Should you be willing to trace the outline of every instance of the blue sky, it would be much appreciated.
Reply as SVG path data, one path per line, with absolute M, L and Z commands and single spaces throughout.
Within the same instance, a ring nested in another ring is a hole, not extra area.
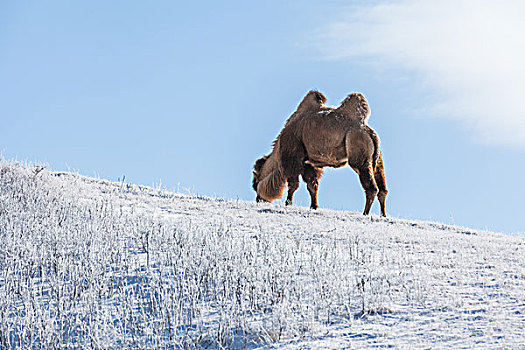
M 126 181 L 146 185 L 161 184 L 169 189 L 236 199 L 253 200 L 255 196 L 251 188 L 251 170 L 255 160 L 269 151 L 273 140 L 304 94 L 311 89 L 319 89 L 327 96 L 329 105 L 337 105 L 350 91 L 364 92 L 373 110 L 369 124 L 380 134 L 389 188 L 386 211 L 390 216 L 430 220 L 510 233 L 525 232 L 522 202 L 525 191 L 521 183 L 525 167 L 524 43 L 520 36 L 525 31 L 524 6 L 518 1 L 439 1 L 279 1 L 255 2 L 92 1 L 0 2 L 0 148 L 4 158 L 45 163 L 53 170 L 70 170 L 115 181 L 125 175 Z M 320 184 L 320 207 L 361 212 L 365 199 L 357 177 L 350 168 L 327 170 Z M 298 205 L 310 205 L 304 184 L 295 196 Z M 377 202 L 372 211 L 378 213 Z

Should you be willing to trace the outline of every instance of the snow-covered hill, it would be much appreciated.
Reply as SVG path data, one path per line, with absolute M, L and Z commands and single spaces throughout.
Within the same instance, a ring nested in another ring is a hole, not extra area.
M 186 195 L 123 183 L 112 183 L 68 173 L 58 173 L 31 166 L 2 162 L 0 169 L 0 347 L 8 349 L 73 347 L 78 348 L 351 348 L 389 347 L 412 348 L 488 348 L 525 349 L 525 239 L 433 223 L 411 221 L 327 210 L 317 210 Z

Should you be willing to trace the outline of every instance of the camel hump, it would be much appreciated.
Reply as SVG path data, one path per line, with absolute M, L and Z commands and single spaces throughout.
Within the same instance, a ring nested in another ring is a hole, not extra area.
M 302 100 L 297 108 L 296 114 L 298 112 L 316 111 L 320 109 L 326 102 L 326 98 L 320 91 L 314 90 L 310 90 L 305 96 Z
M 346 97 L 342 102 L 340 106 L 335 110 L 352 118 L 358 119 L 364 124 L 366 124 L 371 114 L 371 110 L 367 100 L 363 94 L 357 92 L 353 92 Z

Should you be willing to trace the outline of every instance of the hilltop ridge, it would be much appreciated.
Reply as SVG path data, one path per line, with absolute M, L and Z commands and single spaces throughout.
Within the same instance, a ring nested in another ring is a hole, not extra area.
M 0 299 L 7 301 L 0 308 L 0 346 L 8 348 L 22 348 L 37 344 L 42 347 L 75 346 L 92 343 L 96 347 L 155 347 L 256 348 L 268 346 L 294 348 L 400 347 L 421 348 L 523 348 L 525 341 L 525 239 L 466 228 L 436 223 L 380 217 L 323 209 L 318 210 L 181 194 L 138 185 L 110 182 L 69 173 L 57 172 L 20 164 L 2 162 L 0 166 L 0 258 Z

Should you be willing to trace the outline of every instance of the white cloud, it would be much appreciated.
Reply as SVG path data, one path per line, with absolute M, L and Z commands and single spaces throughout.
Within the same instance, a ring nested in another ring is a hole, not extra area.
M 418 0 L 400 0 L 378 2 L 353 8 L 322 30 L 318 45 L 327 59 L 365 59 L 376 63 L 415 71 L 423 79 L 422 83 L 431 85 L 440 96 L 432 107 L 441 114 L 461 122 L 474 129 L 480 142 L 508 145 L 525 149 L 525 1 L 457 0 L 424 1 Z

